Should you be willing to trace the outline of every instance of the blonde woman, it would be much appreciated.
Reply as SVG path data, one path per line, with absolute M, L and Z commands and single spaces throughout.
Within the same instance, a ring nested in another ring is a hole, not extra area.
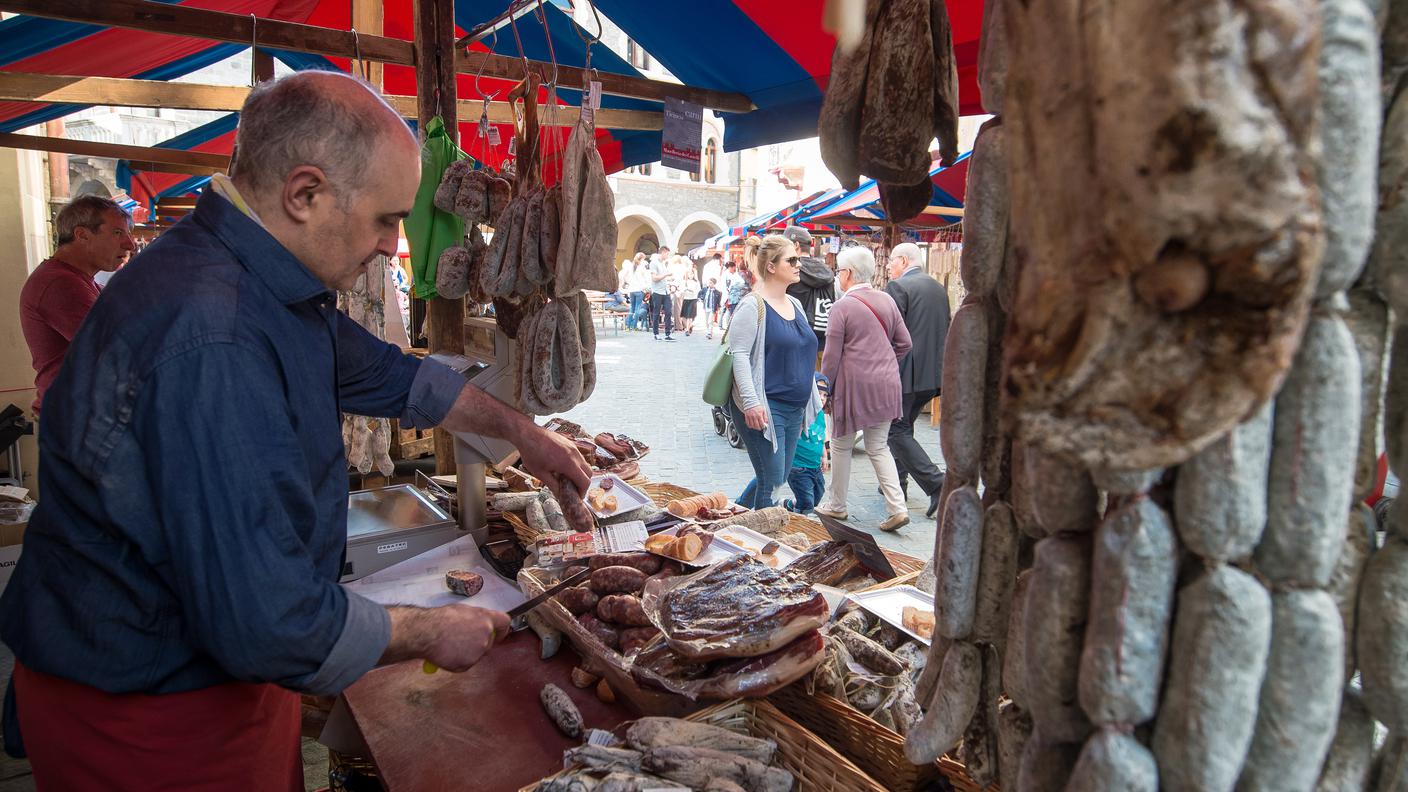
M 787 287 L 799 280 L 800 258 L 794 245 L 781 235 L 770 235 L 765 238 L 751 237 L 746 241 L 749 265 L 757 279 L 752 292 L 737 304 L 725 339 L 733 359 L 734 388 L 728 407 L 756 474 L 736 500 L 743 507 L 756 509 L 774 506 L 776 490 L 786 483 L 802 428 L 810 425 L 822 406 L 814 378 L 814 365 L 818 343 L 799 301 L 787 294 Z

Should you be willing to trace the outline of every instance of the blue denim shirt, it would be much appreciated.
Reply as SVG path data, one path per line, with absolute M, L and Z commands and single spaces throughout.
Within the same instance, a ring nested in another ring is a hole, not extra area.
M 337 693 L 374 666 L 390 639 L 387 610 L 338 585 L 346 541 L 348 483 L 339 412 L 399 418 L 408 425 L 428 427 L 441 421 L 466 382 L 446 366 L 405 356 L 336 311 L 334 295 L 266 231 L 223 198 L 206 190 L 194 210 L 112 279 L 74 339 L 61 372 L 46 397 L 40 441 L 42 498 L 27 528 L 24 551 L 0 604 L 0 636 L 26 667 L 114 693 L 187 691 L 235 680 L 272 683 L 315 694 Z

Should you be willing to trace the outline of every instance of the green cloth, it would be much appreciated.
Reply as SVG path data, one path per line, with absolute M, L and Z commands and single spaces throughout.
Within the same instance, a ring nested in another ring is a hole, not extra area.
M 413 287 L 415 296 L 425 299 L 437 297 L 435 286 L 438 260 L 442 252 L 449 247 L 462 244 L 465 233 L 463 221 L 459 217 L 438 209 L 434 204 L 434 196 L 445 170 L 454 162 L 468 156 L 449 139 L 442 119 L 437 116 L 426 125 L 426 137 L 421 150 L 422 173 L 412 212 L 403 222 L 409 249 L 414 281 Z

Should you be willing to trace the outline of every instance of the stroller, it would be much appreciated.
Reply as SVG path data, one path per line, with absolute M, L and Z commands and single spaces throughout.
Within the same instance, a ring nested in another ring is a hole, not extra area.
M 732 419 L 721 406 L 712 406 L 712 416 L 714 428 L 717 434 L 726 438 L 732 448 L 742 448 L 743 444 L 741 439 Z

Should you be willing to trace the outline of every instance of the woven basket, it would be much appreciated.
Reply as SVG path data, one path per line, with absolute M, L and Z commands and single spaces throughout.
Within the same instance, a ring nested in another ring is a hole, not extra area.
M 961 792 L 998 792 L 998 786 L 981 787 L 970 778 L 963 764 L 947 756 L 932 765 L 915 766 L 905 757 L 902 736 L 871 719 L 845 702 L 825 694 L 808 695 L 802 681 L 769 696 L 778 707 L 801 723 L 894 792 L 911 792 L 928 787 L 937 775 L 943 775 L 955 789 Z M 912 585 L 918 576 L 916 570 L 857 592 L 881 590 L 901 585 Z
M 864 773 L 861 769 L 831 748 L 816 736 L 765 701 L 754 699 L 741 699 L 720 704 L 688 716 L 687 720 L 706 723 L 739 733 L 775 741 L 778 745 L 778 764 L 793 774 L 797 782 L 794 792 L 887 792 L 886 788 Z M 522 788 L 519 792 L 533 792 L 538 785 L 532 784 Z
M 782 711 L 808 729 L 892 792 L 913 792 L 930 787 L 937 776 L 943 775 L 958 792 L 998 792 L 998 786 L 981 787 L 970 778 L 963 764 L 944 755 L 937 763 L 921 766 L 912 765 L 904 754 L 904 737 L 884 727 L 844 702 L 822 693 L 809 695 L 800 681 L 773 694 L 768 698 Z

